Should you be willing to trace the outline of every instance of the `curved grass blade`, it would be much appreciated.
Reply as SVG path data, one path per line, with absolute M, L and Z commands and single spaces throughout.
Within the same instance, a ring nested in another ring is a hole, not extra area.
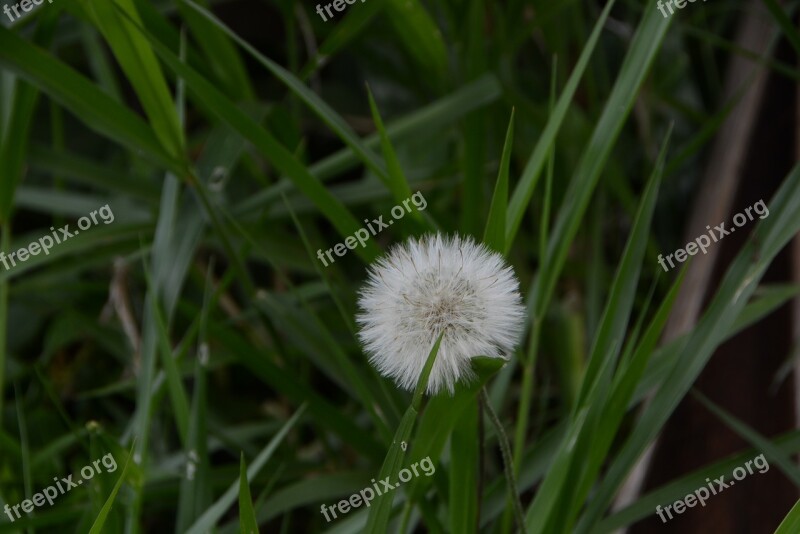
M 786 454 L 770 440 L 766 438 L 703 395 L 698 390 L 693 390 L 692 395 L 731 429 L 764 453 L 796 486 L 800 487 L 800 470 L 794 463 L 790 455 Z
M 162 356 L 162 362 L 167 378 L 168 390 L 174 413 L 174 416 L 183 447 L 187 446 L 189 423 L 189 402 L 171 346 L 168 330 L 168 326 L 160 305 L 159 291 L 154 284 L 147 265 L 142 265 L 149 296 L 148 300 L 151 307 L 151 315 L 155 323 L 158 340 L 158 350 Z
M 13 31 L 0 31 L 0 64 L 16 73 L 69 110 L 85 124 L 99 133 L 117 141 L 135 153 L 147 156 L 156 163 L 182 177 L 184 165 L 164 150 L 152 129 L 133 112 L 116 102 L 93 83 L 68 66 L 18 36 Z
M 170 92 L 159 63 L 147 43 L 131 24 L 130 19 L 141 24 L 141 20 L 132 0 L 82 0 L 94 22 L 106 39 L 122 69 L 133 86 L 156 134 L 166 151 L 176 160 L 183 160 L 184 144 L 183 133 Z M 124 11 L 128 18 L 120 16 L 118 10 Z
M 295 403 L 307 403 L 309 412 L 319 424 L 333 431 L 354 449 L 371 460 L 378 461 L 384 456 L 383 448 L 374 437 L 355 423 L 351 417 L 320 394 L 307 383 L 291 372 L 274 363 L 276 356 L 272 354 L 254 353 L 251 346 L 234 331 L 217 324 L 209 324 L 209 329 L 213 334 L 213 338 L 221 341 L 222 345 L 230 352 L 255 376 Z
M 320 67 L 326 64 L 330 57 L 346 46 L 349 42 L 357 37 L 361 32 L 385 6 L 386 2 L 367 2 L 358 9 L 350 11 L 342 22 L 338 24 L 322 44 L 317 52 L 308 62 L 301 72 L 300 76 L 303 80 L 307 79 Z
M 435 131 L 449 126 L 470 112 L 496 101 L 502 94 L 500 85 L 495 75 L 488 74 L 445 97 L 388 125 L 386 129 L 388 138 L 395 143 L 413 138 L 423 132 Z M 344 148 L 310 166 L 308 170 L 312 176 L 323 181 L 355 168 L 360 158 L 349 148 Z M 277 201 L 282 194 L 292 189 L 293 183 L 287 178 L 282 178 L 276 185 L 245 200 L 234 210 L 237 215 L 245 214 L 262 208 L 266 204 Z M 380 148 L 380 138 L 378 132 L 365 137 L 364 144 L 371 149 Z
M 11 216 L 15 190 L 22 179 L 25 159 L 29 148 L 29 136 L 40 91 L 36 87 L 12 78 L 12 82 L 7 87 L 7 93 L 0 92 L 0 105 L 7 107 L 9 116 L 6 122 L 0 118 L 0 223 L 7 223 Z M 47 12 L 42 18 L 36 29 L 34 40 L 37 44 L 46 47 L 52 42 L 59 17 L 58 9 Z

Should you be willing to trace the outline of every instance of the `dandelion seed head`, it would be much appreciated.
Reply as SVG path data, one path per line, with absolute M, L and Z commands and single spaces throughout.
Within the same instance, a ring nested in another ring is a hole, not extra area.
M 429 379 L 427 392 L 432 395 L 446 388 L 452 395 L 457 382 L 474 378 L 469 359 L 480 356 L 508 359 L 520 340 L 525 316 L 516 275 L 501 256 L 469 238 L 449 237 L 438 234 L 410 240 L 393 248 L 371 267 L 367 280 L 359 295 L 359 337 L 372 363 L 382 375 L 392 378 L 402 388 L 413 391 L 433 345 L 440 334 L 445 332 Z

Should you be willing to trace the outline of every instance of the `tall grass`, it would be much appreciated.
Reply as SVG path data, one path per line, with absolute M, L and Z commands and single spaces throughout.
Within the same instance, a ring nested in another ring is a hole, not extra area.
M 311 5 L 292 0 L 246 1 L 55 0 L 0 31 L 0 249 L 9 253 L 107 203 L 116 218 L 0 274 L 0 506 L 19 504 L 38 489 L 111 452 L 121 468 L 13 521 L 0 521 L 0 532 L 73 530 L 95 532 L 512 532 L 520 522 L 529 533 L 610 532 L 649 516 L 656 505 L 693 491 L 700 479 L 729 470 L 736 457 L 707 465 L 612 513 L 611 502 L 644 450 L 658 435 L 720 344 L 797 296 L 796 286 L 760 286 L 765 270 L 800 229 L 800 168 L 790 172 L 726 273 L 697 326 L 676 341 L 660 342 L 683 279 L 683 271 L 663 274 L 654 257 L 682 239 L 682 221 L 698 182 L 706 146 L 731 108 L 712 70 L 699 74 L 691 54 L 716 61 L 736 52 L 729 31 L 740 14 L 736 2 L 698 3 L 666 19 L 651 2 L 598 2 L 369 0 L 355 3 L 324 23 Z M 472 235 L 505 257 L 521 280 L 529 316 L 520 346 L 507 364 L 475 355 L 476 380 L 434 397 L 404 393 L 370 366 L 357 338 L 355 295 L 372 263 L 394 242 L 435 231 Z M 319 264 L 315 251 L 329 249 L 417 191 L 424 192 L 429 208 L 400 221 L 327 267 Z M 438 469 L 328 522 L 319 511 L 427 456 Z M 800 450 L 797 432 L 769 440 L 715 405 L 714 412 L 796 481 L 791 455 Z M 769 0 L 768 9 L 791 45 L 800 47 L 788 7 Z M 778 532 L 792 532 L 800 514 L 795 506 Z M 784 76 L 792 69 L 765 57 L 767 67 Z

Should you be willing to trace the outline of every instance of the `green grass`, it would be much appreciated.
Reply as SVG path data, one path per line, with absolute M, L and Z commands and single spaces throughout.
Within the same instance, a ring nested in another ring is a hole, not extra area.
M 116 218 L 0 274 L 0 506 L 18 504 L 52 482 L 111 452 L 121 467 L 114 477 L 99 477 L 13 523 L 0 513 L 1 532 L 409 532 L 509 533 L 523 520 L 526 533 L 608 533 L 652 516 L 655 506 L 691 492 L 703 478 L 726 472 L 761 451 L 797 486 L 800 476 L 790 460 L 800 449 L 797 431 L 767 437 L 731 411 L 701 397 L 708 409 L 753 447 L 646 490 L 625 508 L 612 511 L 612 500 L 644 450 L 655 440 L 721 344 L 775 312 L 800 292 L 797 286 L 761 282 L 800 227 L 800 168 L 789 169 L 769 203 L 770 216 L 747 227 L 749 234 L 692 330 L 665 344 L 661 338 L 684 280 L 685 268 L 663 274 L 655 258 L 682 245 L 687 218 L 715 138 L 741 95 L 724 102 L 722 66 L 735 55 L 752 56 L 733 40 L 741 4 L 726 0 L 694 4 L 665 19 L 652 2 L 602 2 L 366 0 L 323 22 L 312 4 L 289 0 L 59 0 L 0 30 L 0 250 L 8 254 L 107 203 Z M 434 231 L 471 235 L 502 255 L 518 276 L 528 314 L 524 335 L 508 364 L 474 355 L 475 381 L 429 398 L 423 394 L 438 343 L 413 395 L 402 391 L 371 367 L 358 339 L 356 296 L 370 265 L 395 242 Z M 327 523 L 320 511 L 428 456 L 437 470 Z M 326 267 L 316 257 L 420 191 L 429 203 Z M 787 51 L 800 52 L 800 37 L 792 24 L 798 3 L 764 2 Z M 778 78 L 797 79 L 797 72 L 786 58 L 754 58 Z M 794 532 L 800 514 L 796 505 L 777 532 Z

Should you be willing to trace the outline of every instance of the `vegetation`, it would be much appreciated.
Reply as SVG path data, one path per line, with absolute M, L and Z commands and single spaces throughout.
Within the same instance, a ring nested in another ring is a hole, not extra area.
M 733 40 L 741 3 L 724 0 L 695 3 L 665 18 L 653 2 L 361 0 L 323 21 L 311 3 L 292 0 L 53 0 L 0 31 L 0 250 L 10 253 L 107 205 L 114 217 L 0 273 L 0 507 L 14 505 L 110 452 L 119 466 L 30 514 L 0 522 L 0 532 L 456 532 L 513 532 L 521 520 L 527 533 L 601 533 L 632 524 L 695 489 L 699 480 L 728 471 L 753 449 L 677 478 L 654 499 L 644 495 L 622 511 L 611 511 L 614 497 L 644 451 L 657 436 L 720 344 L 792 299 L 798 288 L 759 285 L 767 268 L 800 229 L 800 169 L 790 171 L 768 204 L 770 215 L 746 227 L 752 233 L 689 333 L 662 342 L 686 269 L 663 272 L 656 257 L 683 245 L 684 222 L 698 190 L 708 146 L 736 101 L 724 93 L 724 64 L 742 51 Z M 394 243 L 432 232 L 473 236 L 502 254 L 517 274 L 528 314 L 523 340 L 507 365 L 474 354 L 476 380 L 430 397 L 423 395 L 428 366 L 415 394 L 403 391 L 372 368 L 358 339 L 357 297 L 370 265 Z M 328 522 L 320 511 L 429 456 L 437 470 Z M 326 266 L 316 253 L 333 247 L 420 190 L 428 208 L 392 225 Z M 768 440 L 722 410 L 721 416 L 791 480 L 800 480 L 790 455 L 800 450 L 796 433 Z M 800 37 L 790 22 L 794 5 L 765 1 L 787 40 L 800 51 Z M 763 59 L 770 72 L 796 80 L 797 70 L 779 60 Z M 785 533 L 799 520 L 796 506 L 782 528 Z

